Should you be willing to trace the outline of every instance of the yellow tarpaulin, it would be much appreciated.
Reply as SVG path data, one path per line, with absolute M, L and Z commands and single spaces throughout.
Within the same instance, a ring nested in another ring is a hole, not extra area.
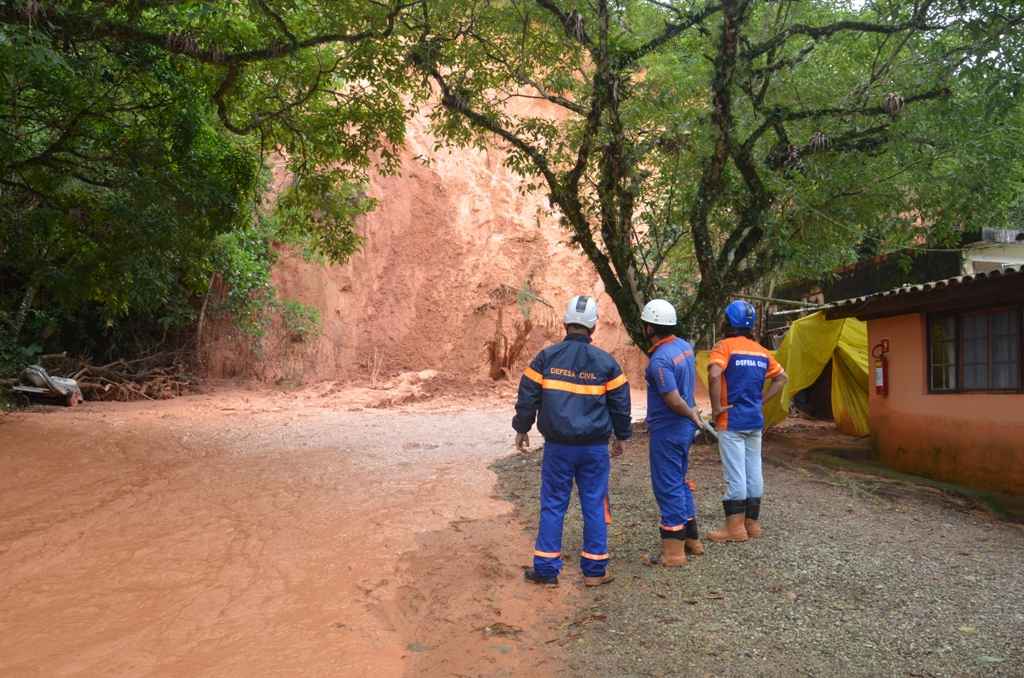
M 832 369 L 831 396 L 833 416 L 839 429 L 847 434 L 862 436 L 869 435 L 868 400 L 868 352 L 866 323 L 857 319 L 827 320 L 821 312 L 793 322 L 775 355 L 790 379 L 780 394 L 765 404 L 766 426 L 773 426 L 786 418 L 793 396 L 812 385 L 826 368 Z M 706 387 L 707 379 L 708 351 L 700 351 L 697 357 L 697 372 Z

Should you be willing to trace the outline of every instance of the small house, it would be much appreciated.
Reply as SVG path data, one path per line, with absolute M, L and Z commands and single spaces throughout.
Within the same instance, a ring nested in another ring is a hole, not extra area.
M 832 303 L 826 312 L 829 319 L 855 317 L 867 322 L 870 358 L 869 415 L 873 446 L 880 460 L 894 469 L 987 490 L 1024 495 L 1024 305 L 1024 268 L 1001 266 L 992 270 L 902 287 Z

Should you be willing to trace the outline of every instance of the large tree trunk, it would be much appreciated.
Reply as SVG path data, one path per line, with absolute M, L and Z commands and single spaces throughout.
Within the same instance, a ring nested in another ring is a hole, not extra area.
M 216 283 L 218 274 L 212 273 L 208 284 L 208 288 L 205 294 L 198 317 L 195 340 L 195 358 L 197 367 L 202 365 L 202 341 L 208 305 Z
M 37 289 L 37 285 L 34 281 L 29 283 L 17 312 L 13 320 L 11 328 L 13 341 L 17 342 L 27 319 L 27 316 L 32 307 Z

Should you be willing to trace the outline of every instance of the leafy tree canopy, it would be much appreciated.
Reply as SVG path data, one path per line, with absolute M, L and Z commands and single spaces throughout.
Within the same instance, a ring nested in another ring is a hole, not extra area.
M 402 96 L 404 66 L 393 30 L 403 6 L 366 1 L 272 4 L 265 2 L 14 2 L 0 3 L 0 188 L 0 335 L 9 346 L 22 335 L 39 338 L 54 334 L 74 350 L 91 350 L 101 334 L 109 352 L 119 330 L 141 319 L 149 334 L 187 326 L 196 318 L 195 298 L 203 296 L 215 269 L 249 293 L 264 285 L 269 273 L 268 239 L 299 243 L 311 254 L 342 262 L 359 246 L 353 220 L 373 205 L 360 191 L 372 163 L 386 171 L 394 168 L 394 149 L 402 140 L 407 102 Z M 268 182 L 261 162 L 271 152 L 283 153 L 294 178 L 270 220 L 255 218 Z
M 408 19 L 420 37 L 410 59 L 441 96 L 435 122 L 448 143 L 487 144 L 498 138 L 511 150 L 509 164 L 544 188 L 577 243 L 594 264 L 634 339 L 643 346 L 638 310 L 649 297 L 667 295 L 685 304 L 687 327 L 699 337 L 711 326 L 729 296 L 781 271 L 818 272 L 849 260 L 866 237 L 884 247 L 914 240 L 920 223 L 932 225 L 932 237 L 947 235 L 966 221 L 1000 221 L 1013 188 L 1021 141 L 1022 7 L 1011 0 L 896 0 L 855 4 L 801 0 L 626 0 L 514 0 L 453 2 L 424 3 Z M 672 287 L 669 271 L 686 271 L 684 288 Z M 525 99 L 545 101 L 546 107 L 520 105 Z
M 449 145 L 507 146 L 510 166 L 546 191 L 575 242 L 593 263 L 637 344 L 644 345 L 638 310 L 649 297 L 668 296 L 683 305 L 685 328 L 700 337 L 731 294 L 782 273 L 816 273 L 847 261 L 867 247 L 879 251 L 928 238 L 941 244 L 964 225 L 1004 222 L 1020 188 L 1022 11 L 1015 0 L 893 0 L 852 3 L 820 0 L 332 0 L 248 0 L 244 2 L 117 0 L 106 2 L 14 0 L 0 4 L 0 135 L 9 151 L 0 158 L 0 322 L 16 336 L 29 317 L 36 291 L 68 313 L 78 303 L 107 325 L 138 311 L 180 326 L 189 321 L 214 269 L 233 266 L 239 289 L 258 290 L 267 280 L 268 238 L 293 239 L 315 254 L 341 261 L 359 245 L 352 219 L 373 206 L 360 189 L 371 167 L 392 172 L 409 111 L 431 100 L 435 128 Z M 265 186 L 260 163 L 268 152 L 282 152 L 295 179 L 272 218 L 253 217 Z

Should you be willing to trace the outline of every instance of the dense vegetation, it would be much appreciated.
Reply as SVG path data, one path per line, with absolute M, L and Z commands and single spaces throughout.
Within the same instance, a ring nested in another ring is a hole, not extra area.
M 401 140 L 403 108 L 399 99 L 381 89 L 337 91 L 360 74 L 375 68 L 369 53 L 351 54 L 329 40 L 324 47 L 291 48 L 290 29 L 281 34 L 278 14 L 265 5 L 246 7 L 217 3 L 64 3 L 12 2 L 0 7 L 0 238 L 0 362 L 14 368 L 41 351 L 66 350 L 103 359 L 186 345 L 214 281 L 227 289 L 226 308 L 246 331 L 258 336 L 271 312 L 280 311 L 286 321 L 311 315 L 276 297 L 268 279 L 276 241 L 298 245 L 314 256 L 342 261 L 359 246 L 352 219 L 372 206 L 359 190 L 379 139 Z M 349 3 L 294 7 L 295 28 L 317 28 L 321 9 L 346 18 L 321 29 L 341 30 L 340 22 L 380 24 L 380 34 L 388 33 L 387 13 L 373 12 L 359 19 Z M 265 202 L 270 154 L 286 152 L 294 181 L 272 208 Z
M 270 312 L 281 313 L 305 334 L 316 330 L 314 313 L 276 297 L 268 278 L 277 242 L 290 243 L 317 257 L 341 262 L 360 246 L 354 219 L 374 206 L 360 191 L 370 171 L 393 172 L 406 118 L 418 106 L 432 106 L 434 126 L 447 145 L 501 145 L 509 150 L 509 164 L 541 189 L 598 272 L 637 342 L 639 309 L 650 296 L 666 295 L 683 304 L 689 329 L 698 336 L 730 294 L 788 274 L 818 274 L 858 256 L 928 240 L 942 245 L 964 226 L 999 225 L 1019 214 L 1024 113 L 1020 103 L 1024 13 L 1013 0 L 882 0 L 857 3 L 817 0 L 397 0 L 89 1 L 11 0 L 0 5 L 0 328 L 0 363 L 13 366 L 51 349 L 111 358 L 189 344 L 212 284 L 227 289 L 225 307 L 248 332 L 258 335 Z M 267 200 L 271 159 L 284 159 L 293 181 L 277 202 Z M 543 101 L 545 106 L 508 106 L 517 100 Z
M 866 240 L 878 251 L 926 239 L 942 244 L 965 224 L 996 225 L 1006 220 L 1008 203 L 1021 191 L 1022 110 L 1020 104 L 1024 11 L 1017 1 L 899 0 L 857 3 L 797 0 L 745 0 L 594 2 L 453 0 L 450 7 L 428 2 L 413 15 L 420 36 L 412 61 L 442 94 L 438 122 L 450 143 L 488 143 L 497 138 L 511 150 L 513 167 L 537 180 L 596 269 L 639 344 L 638 314 L 646 298 L 664 294 L 683 304 L 690 336 L 701 337 L 732 293 L 780 275 L 818 273 L 850 261 Z M 507 102 L 525 97 L 543 100 L 548 108 L 519 113 Z

